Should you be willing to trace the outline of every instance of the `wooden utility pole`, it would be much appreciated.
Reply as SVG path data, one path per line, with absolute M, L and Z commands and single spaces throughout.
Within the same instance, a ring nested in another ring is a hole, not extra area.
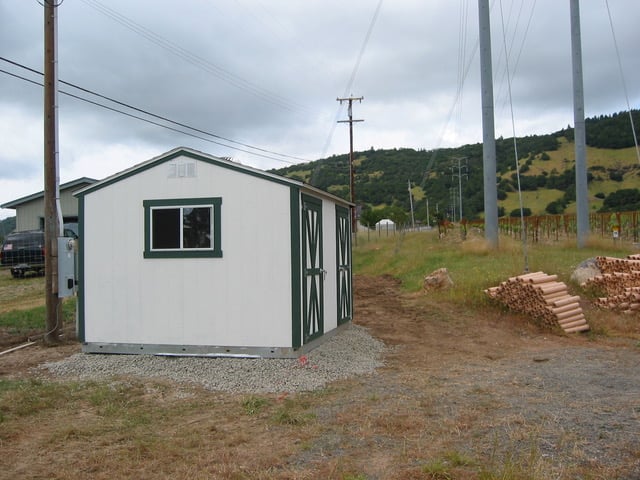
M 353 96 L 345 98 L 336 98 L 341 103 L 348 102 L 348 120 L 342 120 L 337 123 L 349 123 L 350 147 L 349 161 L 350 179 L 350 201 L 355 205 L 352 208 L 352 233 L 357 234 L 357 224 L 356 217 L 354 176 L 353 157 L 353 122 L 362 122 L 362 119 L 356 120 L 352 119 L 352 104 L 354 100 L 361 102 L 364 97 L 351 97 Z
M 46 312 L 46 332 L 44 337 L 45 343 L 50 344 L 58 343 L 62 328 L 61 303 L 58 297 L 58 288 L 57 273 L 58 269 L 57 246 L 57 238 L 59 234 L 59 218 L 57 204 L 59 197 L 58 151 L 58 121 L 57 84 L 58 80 L 57 49 L 57 9 L 60 3 L 53 3 L 59 0 L 44 0 L 44 132 L 44 216 L 45 238 L 45 290 Z

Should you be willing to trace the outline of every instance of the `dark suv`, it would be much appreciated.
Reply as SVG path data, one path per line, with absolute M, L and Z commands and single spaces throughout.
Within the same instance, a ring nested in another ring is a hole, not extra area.
M 11 273 L 14 278 L 22 277 L 28 272 L 34 272 L 37 274 L 43 274 L 45 266 L 45 245 L 44 232 L 37 230 L 30 231 L 14 232 L 6 237 L 0 253 L 0 265 L 11 267 Z

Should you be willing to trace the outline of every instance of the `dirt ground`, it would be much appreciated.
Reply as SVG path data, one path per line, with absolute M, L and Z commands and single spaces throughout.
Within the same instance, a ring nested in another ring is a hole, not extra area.
M 50 478 L 57 459 L 73 457 L 79 473 L 90 471 L 93 478 L 113 478 L 127 466 L 136 478 L 153 478 L 412 479 L 640 479 L 640 346 L 637 341 L 577 334 L 569 336 L 556 332 L 542 330 L 528 319 L 492 309 L 479 314 L 458 306 L 438 304 L 428 294 L 402 294 L 397 281 L 391 277 L 359 277 L 355 279 L 355 323 L 363 326 L 389 346 L 384 367 L 373 375 L 335 383 L 325 393 L 297 397 L 315 421 L 274 427 L 271 414 L 283 400 L 277 396 L 266 398 L 274 406 L 255 418 L 230 414 L 243 398 L 200 392 L 191 393 L 207 404 L 211 416 L 204 420 L 202 410 L 187 418 L 164 418 L 155 425 L 154 436 L 172 438 L 175 447 L 183 425 L 191 425 L 191 436 L 203 431 L 197 454 L 184 446 L 179 459 L 161 459 L 149 454 L 130 461 L 124 453 L 101 457 L 100 466 L 91 450 L 105 448 L 110 438 L 83 438 L 82 447 L 87 453 L 70 452 L 79 444 L 62 442 L 43 453 L 44 424 L 35 432 L 25 429 L 1 441 L 12 453 L 0 459 L 0 478 L 15 478 L 22 471 L 16 457 L 27 463 L 39 448 L 34 478 Z M 0 379 L 32 376 L 31 367 L 80 351 L 77 344 L 71 343 L 52 349 L 37 344 L 0 357 Z M 233 431 L 239 440 L 225 443 L 212 432 Z M 122 432 L 116 441 L 132 448 Z M 203 459 L 203 448 L 216 458 Z M 179 462 L 191 462 L 191 470 Z

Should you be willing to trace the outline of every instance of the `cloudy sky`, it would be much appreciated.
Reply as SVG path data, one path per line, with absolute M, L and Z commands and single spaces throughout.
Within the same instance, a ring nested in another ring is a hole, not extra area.
M 477 0 L 184 0 L 173 2 L 142 0 L 59 0 L 58 15 L 60 183 L 85 176 L 100 179 L 181 145 L 265 169 L 348 152 L 348 125 L 336 122 L 347 118 L 347 110 L 335 100 L 339 97 L 365 97 L 353 106 L 353 118 L 365 120 L 354 125 L 354 149 L 405 147 L 431 149 L 478 142 L 482 139 L 479 77 Z M 496 136 L 512 137 L 511 104 L 517 136 L 550 133 L 573 123 L 569 0 L 491 0 L 491 14 Z M 43 66 L 43 8 L 38 0 L 0 0 L 0 204 L 43 190 L 43 94 L 41 85 Z M 609 114 L 640 106 L 640 35 L 636 26 L 640 15 L 639 0 L 590 0 L 580 2 L 586 116 Z M 14 210 L 0 210 L 0 219 L 15 214 Z M 74 97 L 105 105 L 107 109 Z

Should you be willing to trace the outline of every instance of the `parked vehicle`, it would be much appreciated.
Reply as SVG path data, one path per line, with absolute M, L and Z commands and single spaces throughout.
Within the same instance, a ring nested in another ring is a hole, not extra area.
M 78 233 L 79 229 L 78 224 L 77 222 L 72 222 L 68 223 L 64 223 L 63 230 L 63 235 L 64 237 L 68 237 L 76 239 L 78 238 Z
M 0 265 L 10 267 L 12 276 L 16 278 L 24 277 L 27 272 L 33 272 L 40 275 L 44 273 L 45 263 L 45 245 L 44 232 L 39 230 L 34 230 L 30 231 L 14 232 L 6 236 L 0 252 Z

